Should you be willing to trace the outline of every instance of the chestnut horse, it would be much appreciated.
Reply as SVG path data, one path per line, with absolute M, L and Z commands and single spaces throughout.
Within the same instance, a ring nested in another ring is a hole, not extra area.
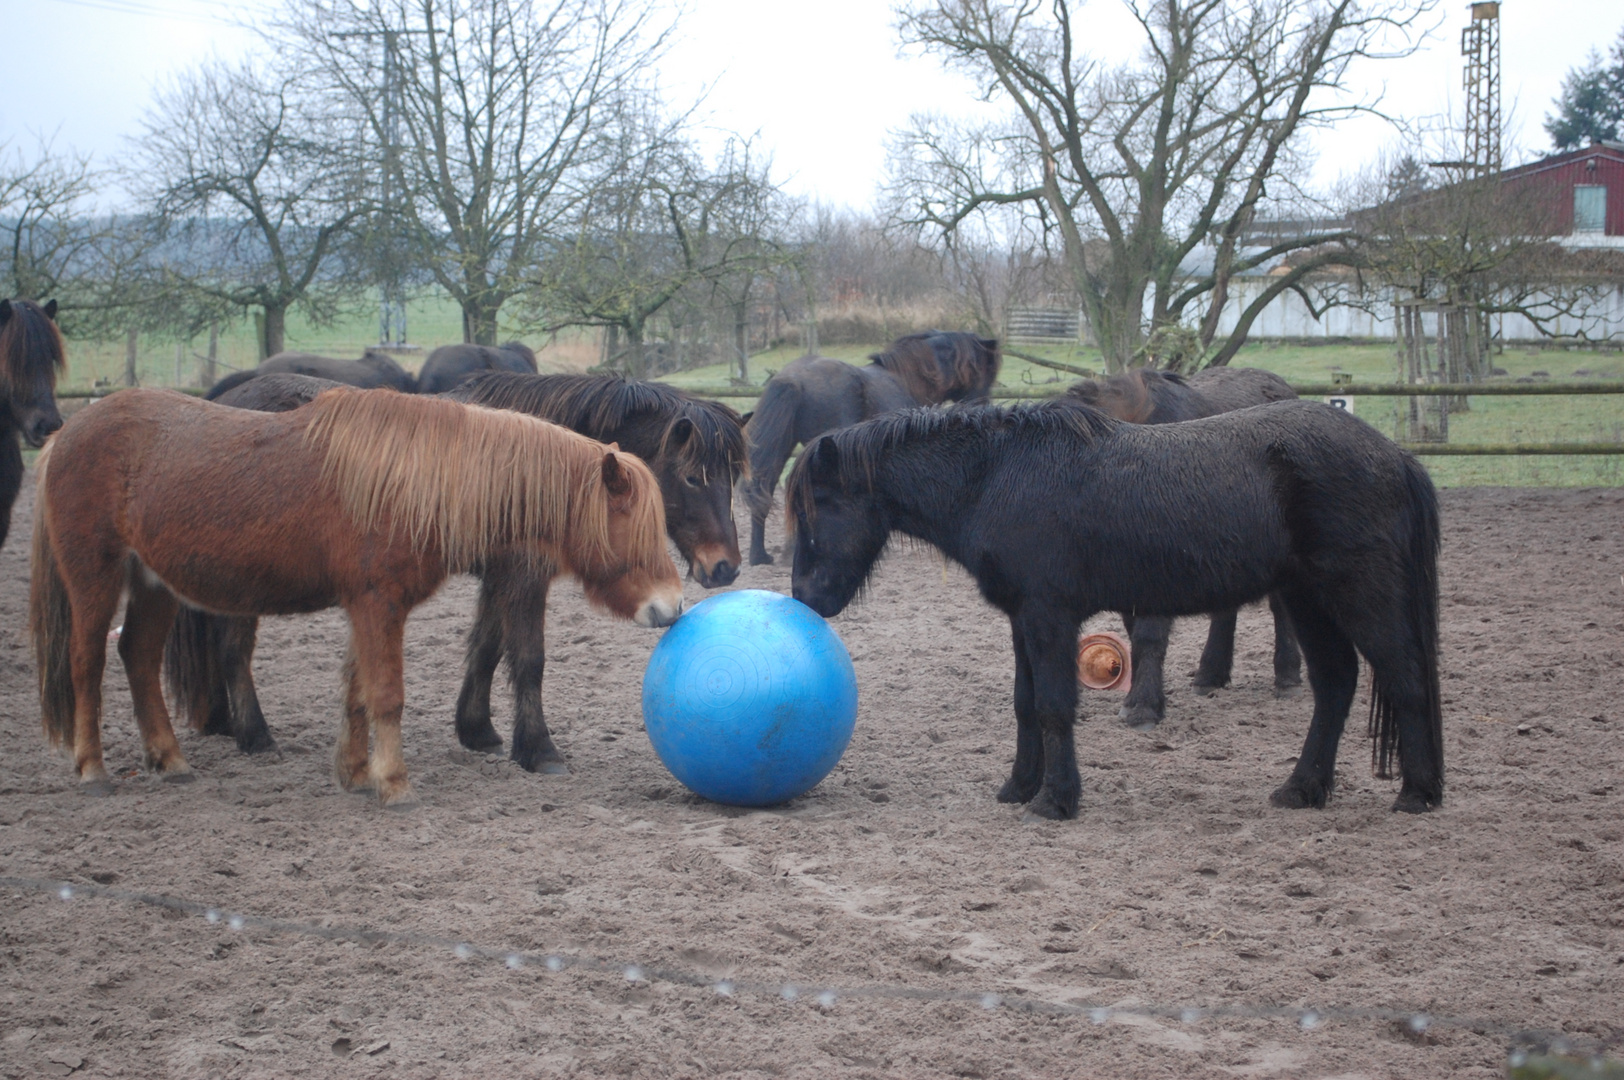
M 42 306 L 28 300 L 0 300 L 0 546 L 8 536 L 12 508 L 19 492 L 24 471 L 20 439 L 35 448 L 63 424 L 54 396 L 55 379 L 65 364 L 62 339 L 53 319 L 58 308 L 54 299 Z
M 304 613 L 342 605 L 350 621 L 345 717 L 336 760 L 339 783 L 349 790 L 373 789 L 382 805 L 405 803 L 411 797 L 400 742 L 405 617 L 452 573 L 467 569 L 496 552 L 518 547 L 577 576 L 590 600 L 645 626 L 668 625 L 682 611 L 681 581 L 665 547 L 663 509 L 656 480 L 643 462 L 563 428 L 523 415 L 397 394 L 330 390 L 303 408 L 275 415 L 225 408 L 167 391 L 125 390 L 75 415 L 41 457 L 30 610 L 47 738 L 71 749 L 86 792 L 110 792 L 100 740 L 101 685 L 108 631 L 122 591 L 130 595 L 119 643 L 150 768 L 169 778 L 189 775 L 159 688 L 163 645 L 181 602 L 229 615 Z

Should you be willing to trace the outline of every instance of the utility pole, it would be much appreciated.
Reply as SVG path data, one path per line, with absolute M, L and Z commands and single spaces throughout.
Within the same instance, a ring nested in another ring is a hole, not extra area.
M 1470 5 L 1471 21 L 1462 31 L 1461 52 L 1466 59 L 1463 74 L 1463 82 L 1466 95 L 1466 115 L 1464 163 L 1468 177 L 1485 177 L 1498 174 L 1503 166 L 1501 147 L 1501 99 L 1499 3 L 1495 0 L 1480 0 Z

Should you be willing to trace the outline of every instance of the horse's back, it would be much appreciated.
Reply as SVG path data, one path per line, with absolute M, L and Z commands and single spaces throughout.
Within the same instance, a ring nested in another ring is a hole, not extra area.
M 293 374 L 326 379 L 363 389 L 390 388 L 409 393 L 415 389 L 415 380 L 391 356 L 369 351 L 361 359 L 353 360 L 324 357 L 304 353 L 284 352 L 267 359 L 257 370 L 260 375 L 279 374 Z
M 333 380 L 298 374 L 274 374 L 257 377 L 228 388 L 223 392 L 208 399 L 222 405 L 239 409 L 266 412 L 281 412 L 300 407 L 312 400 L 322 392 L 348 385 Z
M 535 375 L 537 371 L 533 353 L 520 343 L 510 343 L 500 347 L 465 344 L 441 346 L 431 352 L 420 370 L 418 378 L 418 393 L 436 394 L 449 392 L 482 373 L 499 371 Z
M 1226 412 L 1279 401 L 1296 399 L 1298 395 L 1281 376 L 1261 368 L 1220 366 L 1205 369 L 1189 377 L 1187 381 L 1191 387 L 1209 402 L 1215 412 Z

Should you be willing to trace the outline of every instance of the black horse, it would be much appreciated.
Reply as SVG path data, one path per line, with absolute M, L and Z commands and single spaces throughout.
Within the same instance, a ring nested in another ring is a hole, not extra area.
M 215 383 L 204 396 L 208 400 L 218 400 L 226 393 L 257 378 L 280 374 L 301 375 L 365 389 L 388 387 L 408 394 L 416 391 L 416 380 L 387 353 L 369 348 L 361 358 L 353 360 L 324 357 L 312 354 L 293 352 L 281 352 L 271 357 L 254 369 L 234 373 Z
M 1101 379 L 1085 380 L 1067 388 L 1067 396 L 1131 424 L 1157 424 L 1186 421 L 1280 400 L 1295 399 L 1297 395 L 1281 377 L 1263 369 L 1221 367 L 1208 369 L 1186 380 L 1174 373 L 1145 368 Z M 1133 682 L 1118 715 L 1130 726 L 1143 729 L 1159 724 L 1165 713 L 1164 662 L 1173 619 L 1121 612 L 1131 642 Z M 1192 684 L 1199 693 L 1211 694 L 1230 684 L 1238 610 L 1231 609 L 1211 615 L 1208 636 Z M 1269 596 L 1275 631 L 1274 666 L 1276 696 L 1289 696 L 1301 686 L 1301 658 L 1289 621 L 1278 595 Z
M 464 344 L 441 346 L 431 352 L 420 369 L 417 378 L 417 392 L 424 394 L 446 393 L 476 375 L 489 371 L 505 371 L 520 374 L 537 374 L 537 363 L 533 351 L 521 342 L 513 341 L 498 347 Z
M 54 395 L 56 377 L 66 364 L 62 339 L 54 319 L 58 307 L 54 299 L 41 306 L 33 301 L 0 299 L 0 546 L 8 535 L 12 509 L 20 489 L 24 470 L 21 441 L 38 448 L 63 422 Z
M 933 331 L 901 337 L 861 367 L 826 357 L 805 356 L 791 362 L 768 381 L 746 427 L 750 446 L 751 479 L 742 492 L 752 512 L 751 565 L 771 564 L 764 542 L 765 521 L 771 512 L 775 487 L 794 448 L 829 430 L 848 426 L 887 412 L 948 401 L 984 402 L 1000 370 L 1002 358 L 997 341 L 965 333 Z
M 654 471 L 664 496 L 667 530 L 702 585 L 710 589 L 733 583 L 740 563 L 731 499 L 733 484 L 746 464 L 742 420 L 729 406 L 690 397 L 669 386 L 607 376 L 486 374 L 467 382 L 452 395 L 457 400 L 536 415 L 641 456 Z M 463 745 L 485 751 L 502 745 L 491 721 L 490 688 L 498 662 L 506 655 L 515 697 L 515 720 L 511 754 L 527 771 L 562 772 L 567 768 L 545 725 L 542 703 L 545 604 L 554 569 L 523 557 L 500 557 L 481 566 L 481 590 L 468 648 L 468 665 L 456 712 L 456 731 Z M 208 734 L 234 734 L 240 749 L 250 753 L 275 747 L 252 686 L 251 663 L 257 619 L 221 617 L 183 608 L 166 644 L 165 670 L 172 697 L 194 726 Z M 336 383 L 294 376 L 269 376 L 254 380 L 223 397 L 221 403 L 275 412 L 300 406 Z
M 984 597 L 1010 617 L 1015 659 L 1016 756 L 999 801 L 1027 803 L 1030 814 L 1049 819 L 1076 815 L 1080 784 L 1072 741 L 1077 699 L 1076 649 L 1080 622 L 1103 609 L 1172 617 L 1232 608 L 1278 590 L 1297 630 L 1314 694 L 1314 712 L 1304 748 L 1289 779 L 1271 797 L 1281 807 L 1323 806 L 1332 792 L 1336 751 L 1355 692 L 1361 652 L 1373 668 L 1373 764 L 1384 777 L 1397 750 L 1403 781 L 1394 809 L 1419 812 L 1440 804 L 1443 792 L 1443 750 L 1437 665 L 1439 524 L 1435 490 L 1417 461 L 1360 420 L 1320 403 L 1287 402 L 1169 426 L 1128 426 L 1084 405 L 1056 402 L 1034 407 L 906 411 L 825 435 L 806 448 L 785 491 L 794 532 L 793 595 L 826 617 L 839 613 L 863 586 L 894 530 L 925 541 L 968 569 Z

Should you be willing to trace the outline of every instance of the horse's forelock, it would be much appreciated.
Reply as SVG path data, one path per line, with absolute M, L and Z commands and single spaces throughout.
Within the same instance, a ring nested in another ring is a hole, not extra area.
M 0 384 L 10 387 L 40 373 L 37 369 L 31 370 L 29 365 L 38 365 L 42 360 L 55 375 L 65 371 L 65 348 L 59 329 L 41 306 L 32 300 L 10 300 L 11 316 L 0 329 Z

